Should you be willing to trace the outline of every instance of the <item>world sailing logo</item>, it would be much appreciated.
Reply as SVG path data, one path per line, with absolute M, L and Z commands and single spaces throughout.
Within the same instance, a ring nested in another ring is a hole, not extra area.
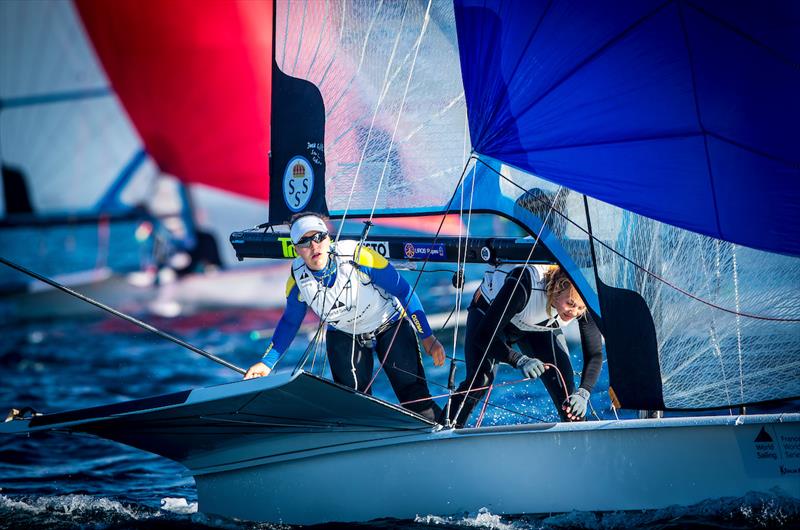
M 312 196 L 314 181 L 314 173 L 311 165 L 307 159 L 301 156 L 296 156 L 290 160 L 285 169 L 283 179 L 283 193 L 285 202 L 288 208 L 294 212 L 298 212 L 304 209 L 308 204 Z
M 757 458 L 761 460 L 765 459 L 774 460 L 778 460 L 777 448 L 776 447 L 772 437 L 768 433 L 763 426 L 754 441 L 756 449 Z

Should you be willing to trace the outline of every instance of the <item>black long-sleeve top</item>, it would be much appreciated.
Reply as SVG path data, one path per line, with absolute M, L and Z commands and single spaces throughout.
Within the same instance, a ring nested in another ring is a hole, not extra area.
M 508 358 L 498 360 L 516 367 L 519 359 L 523 354 L 511 347 L 513 343 L 517 342 L 527 333 L 539 333 L 539 331 L 522 331 L 511 322 L 512 318 L 523 310 L 531 296 L 546 296 L 546 292 L 533 286 L 531 274 L 526 272 L 527 267 L 516 267 L 508 276 L 501 289 L 488 308 L 477 333 L 478 344 L 487 345 L 496 329 L 492 351 L 497 352 L 504 349 Z M 577 319 L 578 323 L 583 354 L 583 368 L 580 386 L 590 392 L 597 381 L 602 368 L 602 336 L 599 329 L 588 312 Z

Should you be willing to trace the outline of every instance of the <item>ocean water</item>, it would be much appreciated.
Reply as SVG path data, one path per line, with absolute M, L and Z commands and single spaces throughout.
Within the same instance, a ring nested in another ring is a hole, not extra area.
M 292 528 L 287 526 L 239 521 L 198 513 L 194 483 L 177 463 L 129 447 L 84 435 L 40 434 L 29 436 L 0 436 L 0 528 Z M 44 413 L 110 403 L 232 381 L 241 377 L 234 372 L 112 316 L 96 315 L 88 318 L 0 322 L 0 408 L 29 406 Z M 484 528 L 507 529 L 571 528 L 682 528 L 686 527 L 745 528 L 800 527 L 800 504 L 777 495 L 754 494 L 741 498 L 710 501 L 694 506 L 651 511 L 601 513 L 579 512 L 531 517 L 510 517 L 493 514 L 476 505 L 474 512 L 459 514 L 418 514 L 414 520 L 383 520 L 357 525 L 328 525 L 341 528 Z M 259 358 L 280 315 L 280 309 L 268 310 L 237 310 L 211 311 L 170 320 L 142 316 L 159 329 L 172 333 L 239 366 L 246 367 Z M 557 414 L 541 384 L 499 386 L 491 398 L 496 407 L 488 407 L 483 425 L 518 422 L 514 409 L 542 421 L 553 421 Z M 608 402 L 608 374 L 605 368 L 592 399 L 595 417 L 614 418 Z M 315 322 L 310 318 L 283 363 L 283 369 L 292 369 L 308 341 Z M 448 368 L 435 368 L 428 358 L 425 365 L 433 395 L 443 393 Z M 381 375 L 376 382 L 375 395 L 395 401 L 386 379 Z M 430 308 L 438 307 L 436 284 L 425 286 L 423 301 Z M 500 374 L 499 383 L 520 379 L 516 371 L 506 367 Z M 438 335 L 449 350 L 453 344 L 453 333 L 445 331 Z M 463 365 L 459 365 L 457 380 L 463 377 Z M 456 344 L 457 357 L 462 357 L 461 344 Z M 314 371 L 324 366 L 317 358 Z

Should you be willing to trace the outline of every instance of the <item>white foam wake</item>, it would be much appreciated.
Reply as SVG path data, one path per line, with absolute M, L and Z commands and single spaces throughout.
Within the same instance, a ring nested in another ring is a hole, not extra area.
M 161 509 L 169 512 L 181 514 L 192 514 L 197 512 L 198 508 L 198 502 L 193 502 L 189 503 L 185 498 L 174 498 L 169 497 L 161 499 Z
M 499 515 L 492 514 L 488 509 L 484 507 L 479 510 L 475 515 L 468 515 L 460 518 L 451 516 L 445 517 L 433 515 L 416 516 L 414 521 L 417 523 L 433 525 L 458 525 L 467 527 L 482 528 L 486 528 L 494 530 L 513 530 L 517 527 L 512 523 L 505 523 Z

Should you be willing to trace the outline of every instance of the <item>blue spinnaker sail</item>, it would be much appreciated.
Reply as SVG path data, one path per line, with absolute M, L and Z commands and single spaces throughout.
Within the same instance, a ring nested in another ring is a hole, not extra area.
M 608 203 L 675 226 L 753 248 L 800 256 L 800 135 L 796 126 L 800 121 L 800 6 L 795 2 L 658 1 L 576 2 L 564 1 L 498 2 L 455 0 L 455 9 L 462 71 L 473 150 Z

